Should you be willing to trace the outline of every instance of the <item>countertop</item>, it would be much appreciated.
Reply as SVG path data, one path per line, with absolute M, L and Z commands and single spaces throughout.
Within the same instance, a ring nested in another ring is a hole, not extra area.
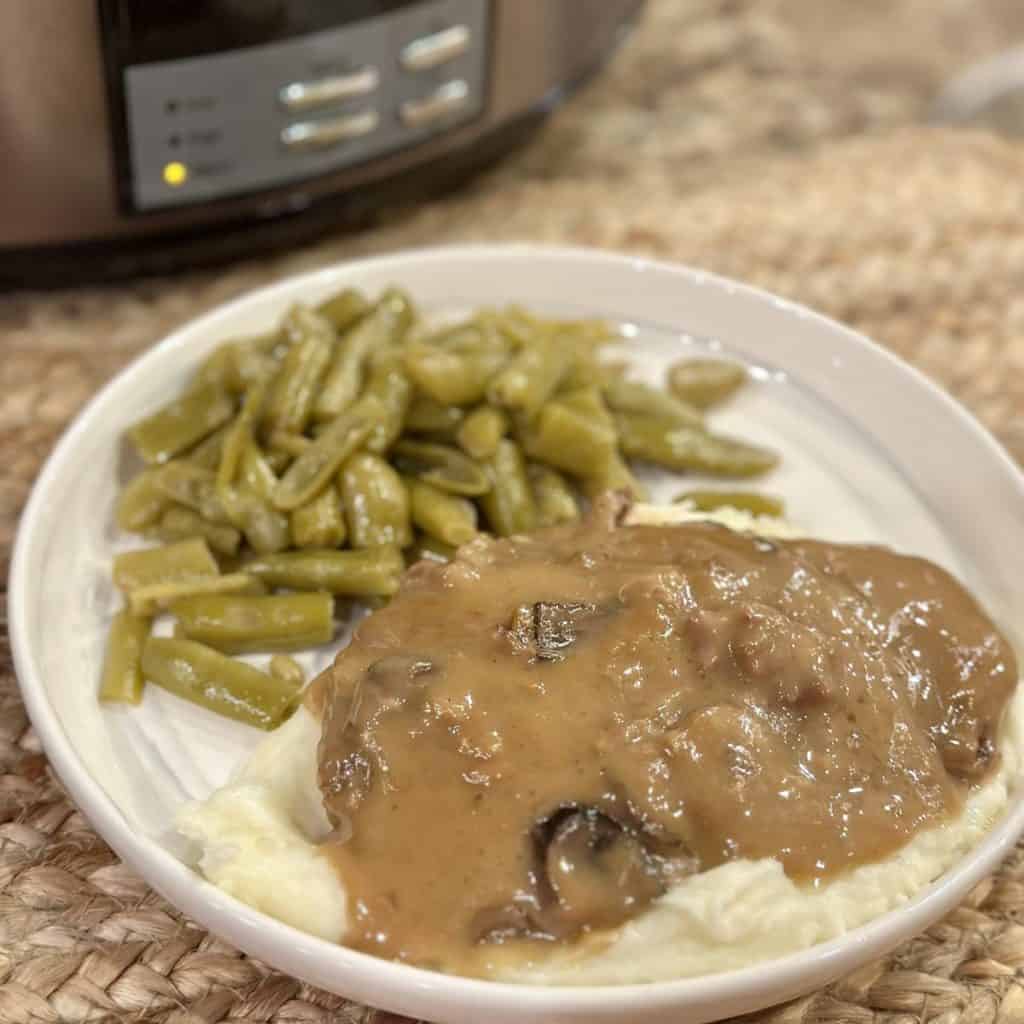
M 992 136 L 925 126 L 925 116 L 940 84 L 966 64 L 1024 37 L 1024 6 L 1015 0 L 657 0 L 606 71 L 571 100 L 526 147 L 455 195 L 391 213 L 368 232 L 333 236 L 297 251 L 211 270 L 110 286 L 0 296 L 0 558 L 5 566 L 17 516 L 41 462 L 77 408 L 127 360 L 197 312 L 284 274 L 367 253 L 449 241 L 523 239 L 601 246 L 692 263 L 760 284 L 852 323 L 912 361 L 966 403 L 1021 461 L 1024 451 L 1024 148 Z M 367 1020 L 367 1014 L 247 960 L 180 919 L 125 869 L 66 802 L 26 724 L 5 643 L 0 648 L 0 1020 Z M 771 1018 L 790 1021 L 1024 1020 L 1024 991 L 1014 979 L 1024 956 L 1024 870 L 1019 853 L 954 916 L 920 942 Z

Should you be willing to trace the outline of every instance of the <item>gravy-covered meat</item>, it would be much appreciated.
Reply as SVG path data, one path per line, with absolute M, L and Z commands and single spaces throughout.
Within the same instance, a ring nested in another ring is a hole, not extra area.
M 794 880 L 819 880 L 892 853 L 918 831 L 957 813 L 968 789 L 997 762 L 996 729 L 1018 676 L 1012 649 L 970 595 L 942 568 L 882 548 L 756 539 L 705 522 L 669 527 L 620 525 L 622 506 L 608 501 L 585 522 L 500 541 L 475 541 L 450 565 L 419 563 L 391 604 L 362 623 L 353 642 L 315 685 L 310 705 L 321 714 L 320 783 L 336 831 L 326 847 L 350 897 L 350 945 L 381 955 L 463 972 L 480 943 L 566 940 L 634 917 L 682 876 L 737 858 L 777 857 Z

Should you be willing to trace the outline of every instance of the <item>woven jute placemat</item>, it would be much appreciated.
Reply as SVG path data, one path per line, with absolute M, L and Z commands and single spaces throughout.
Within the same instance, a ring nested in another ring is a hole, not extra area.
M 390 217 L 370 233 L 336 239 L 272 260 L 125 287 L 0 297 L 0 554 L 5 572 L 17 516 L 43 459 L 74 412 L 116 369 L 171 328 L 212 305 L 287 273 L 371 252 L 450 241 L 520 239 L 594 245 L 691 263 L 759 284 L 858 326 L 951 390 L 1024 463 L 1024 150 L 989 137 L 896 127 L 917 114 L 954 51 L 988 46 L 1012 11 L 997 4 L 974 35 L 955 20 L 974 5 L 945 4 L 927 58 L 906 43 L 909 77 L 882 73 L 852 48 L 833 58 L 847 61 L 840 76 L 820 52 L 794 45 L 792 9 L 806 4 L 712 2 L 674 5 L 664 0 L 607 76 L 533 146 L 461 195 Z M 203 1024 L 225 1021 L 378 1023 L 393 1020 L 296 981 L 240 954 L 180 915 L 123 866 L 67 800 L 27 722 L 5 640 L 0 646 L 0 1024 L 102 1021 Z M 1024 852 L 1019 850 L 948 918 L 886 958 L 818 993 L 748 1020 L 809 1023 L 1024 1022 Z M 907 11 L 930 4 L 893 2 L 895 46 Z M 842 18 L 847 0 L 821 0 L 812 11 Z M 697 15 L 715 12 L 719 20 L 699 25 Z M 840 138 L 868 127 L 867 137 Z

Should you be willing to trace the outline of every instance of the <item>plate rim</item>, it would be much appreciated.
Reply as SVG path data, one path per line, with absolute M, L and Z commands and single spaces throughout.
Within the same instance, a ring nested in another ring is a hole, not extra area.
M 153 354 L 177 348 L 259 298 L 268 300 L 303 283 L 313 285 L 392 267 L 397 276 L 409 263 L 443 261 L 450 258 L 499 263 L 513 257 L 616 266 L 625 273 L 654 272 L 772 305 L 869 351 L 940 403 L 1016 484 L 1018 495 L 1024 500 L 1024 473 L 1001 444 L 962 404 L 918 369 L 863 334 L 814 310 L 755 286 L 682 264 L 593 248 L 520 242 L 459 244 L 404 249 L 307 270 L 245 292 L 190 319 L 135 357 L 90 398 L 62 433 L 37 476 L 18 522 L 8 578 L 9 634 L 16 676 L 29 718 L 56 773 L 89 822 L 122 859 L 171 904 L 241 950 L 300 978 L 357 1000 L 420 1016 L 451 1012 L 454 1001 L 463 1015 L 502 1010 L 523 1021 L 538 1013 L 570 1015 L 572 1019 L 607 1018 L 621 1013 L 677 1011 L 692 1006 L 704 1013 L 721 1002 L 733 1013 L 792 997 L 803 990 L 801 976 L 812 969 L 833 979 L 862 961 L 857 952 L 865 946 L 891 948 L 905 939 L 886 935 L 896 917 L 920 931 L 952 907 L 960 896 L 992 871 L 1024 830 L 1024 793 L 1015 793 L 1001 819 L 967 855 L 908 902 L 834 939 L 775 959 L 723 972 L 673 980 L 618 985 L 544 985 L 501 982 L 446 975 L 370 956 L 310 935 L 247 906 L 209 883 L 148 836 L 135 833 L 114 802 L 88 771 L 66 736 L 31 656 L 22 594 L 32 590 L 27 559 L 40 504 L 113 388 L 136 373 Z M 338 986 L 310 967 L 319 961 L 336 961 Z

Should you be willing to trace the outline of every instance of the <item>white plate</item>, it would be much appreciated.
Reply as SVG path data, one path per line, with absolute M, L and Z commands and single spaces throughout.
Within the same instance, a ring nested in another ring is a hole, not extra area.
M 173 395 L 200 359 L 225 338 L 259 332 L 295 300 L 313 301 L 346 284 L 374 292 L 393 282 L 409 289 L 423 309 L 440 312 L 514 302 L 548 313 L 604 317 L 626 325 L 638 373 L 655 379 L 665 363 L 685 352 L 720 350 L 749 362 L 759 382 L 713 420 L 719 428 L 779 447 L 786 461 L 765 486 L 786 496 L 792 519 L 812 533 L 838 540 L 879 540 L 943 563 L 962 578 L 1010 633 L 1024 623 L 1024 546 L 1021 542 L 1024 479 L 1008 457 L 968 414 L 922 376 L 857 334 L 801 308 L 750 288 L 681 267 L 589 251 L 528 246 L 474 246 L 410 252 L 321 270 L 259 290 L 186 325 L 127 368 L 92 401 L 64 436 L 38 480 L 20 526 L 10 578 L 10 625 L 15 661 L 26 705 L 51 761 L 77 803 L 117 853 L 172 903 L 216 933 L 270 964 L 332 991 L 394 1011 L 452 1024 L 588 1021 L 699 1022 L 758 1008 L 820 986 L 922 930 L 952 907 L 1007 854 L 1024 825 L 1024 804 L 1017 794 L 1006 817 L 977 849 L 911 903 L 839 939 L 761 966 L 696 979 L 614 988 L 524 987 L 453 978 L 372 958 L 313 938 L 255 912 L 203 881 L 178 858 L 186 853 L 167 828 L 181 800 L 206 795 L 254 744 L 252 733 L 150 688 L 141 710 L 101 710 L 94 699 L 107 620 L 116 600 L 109 582 L 110 555 L 123 542 L 113 523 L 113 498 L 127 461 L 120 437 L 126 426 Z M 680 481 L 656 480 L 661 495 L 680 489 Z

